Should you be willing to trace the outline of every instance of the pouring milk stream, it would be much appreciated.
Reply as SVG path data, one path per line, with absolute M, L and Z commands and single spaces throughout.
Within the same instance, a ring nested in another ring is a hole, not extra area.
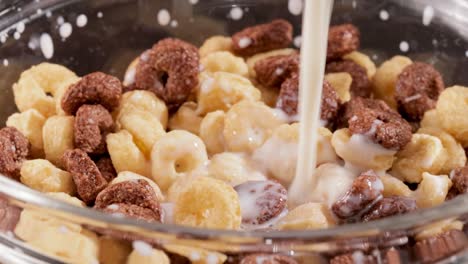
M 300 129 L 299 144 L 296 174 L 289 190 L 289 202 L 294 205 L 305 203 L 310 201 L 310 194 L 313 190 L 316 184 L 316 179 L 313 178 L 316 165 L 316 156 L 318 129 L 320 126 L 320 111 L 322 90 L 326 59 L 328 32 L 333 4 L 333 0 L 306 0 L 304 9 L 300 66 L 299 106 L 300 122 Z

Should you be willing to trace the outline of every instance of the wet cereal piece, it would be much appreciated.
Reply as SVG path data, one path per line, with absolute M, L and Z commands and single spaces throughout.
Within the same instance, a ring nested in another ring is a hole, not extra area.
M 161 217 L 161 208 L 154 190 L 146 180 L 139 179 L 137 180 L 133 180 L 116 183 L 109 186 L 99 193 L 96 199 L 95 208 L 103 210 L 112 210 L 113 204 L 120 204 L 133 205 L 142 209 L 137 209 L 133 207 L 123 207 L 122 210 L 118 209 L 114 210 L 122 213 L 127 212 L 130 214 L 136 214 L 141 213 L 147 216 L 148 214 L 148 210 L 152 210 L 153 220 L 160 221 Z
M 284 111 L 287 115 L 293 116 L 298 114 L 299 88 L 299 74 L 292 74 L 292 76 L 282 83 L 276 106 Z
M 102 157 L 95 163 L 101 173 L 101 174 L 106 180 L 108 182 L 112 181 L 113 179 L 117 177 L 117 173 L 110 158 L 111 157 Z
M 292 42 L 293 26 L 287 21 L 280 18 L 269 23 L 246 28 L 232 36 L 232 47 L 235 54 L 247 57 L 259 53 L 288 47 Z
M 72 150 L 67 150 L 62 157 L 62 161 L 64 166 L 67 171 L 71 173 L 76 186 L 79 197 L 86 203 L 89 204 L 93 202 L 98 194 L 106 187 L 108 182 L 106 180 L 102 175 L 96 165 L 85 152 L 79 149 Z
M 323 82 L 322 98 L 321 103 L 321 120 L 329 122 L 329 123 L 334 121 L 335 120 L 338 113 L 341 102 L 336 91 L 331 85 L 330 83 L 325 80 Z
M 352 253 L 345 254 L 337 256 L 330 260 L 330 264 L 376 264 L 380 263 L 387 264 L 398 264 L 402 263 L 399 251 L 394 248 L 392 248 L 387 250 L 383 250 L 373 251 L 372 254 L 365 254 L 360 251 L 356 251 Z
M 299 54 L 292 54 L 290 55 L 279 55 L 265 58 L 255 63 L 254 68 L 256 74 L 256 78 L 259 83 L 267 87 L 280 87 L 283 82 L 294 73 L 299 73 Z
M 74 125 L 74 141 L 75 147 L 81 149 L 90 154 L 102 154 L 107 152 L 106 143 L 106 138 L 107 134 L 112 133 L 114 129 L 114 123 L 111 115 L 107 110 L 107 109 L 100 105 L 83 105 L 77 110 Z
M 327 57 L 327 61 L 339 59 L 345 55 L 358 49 L 360 45 L 360 32 L 358 28 L 351 24 L 343 24 L 341 25 L 331 26 L 329 30 L 328 38 Z
M 415 62 L 404 68 L 404 69 L 399 75 L 396 82 L 396 87 L 395 98 L 397 102 L 399 112 L 407 119 L 415 121 L 420 121 L 423 117 L 425 112 L 434 108 L 435 108 L 439 95 L 441 94 L 445 87 L 443 79 L 440 73 L 432 66 L 425 63 Z
M 152 49 L 148 50 L 141 55 L 136 69 L 135 80 L 136 87 L 141 90 L 148 90 L 153 92 L 167 104 L 172 109 L 176 108 L 186 101 L 192 92 L 198 86 L 199 60 L 198 49 L 194 46 L 181 40 L 170 38 L 166 38 L 155 44 Z
M 355 179 L 351 188 L 348 192 L 332 205 L 332 209 L 334 213 L 338 218 L 345 219 L 355 216 L 366 209 L 371 203 L 382 197 L 383 187 L 384 189 L 383 183 L 375 173 L 375 172 L 371 170 L 363 173 Z
M 373 205 L 367 213 L 363 215 L 362 220 L 366 222 L 375 220 L 396 215 L 399 215 L 414 211 L 418 208 L 417 207 L 415 199 L 401 196 L 393 196 L 387 197 L 381 199 Z
M 292 73 L 294 74 L 281 84 L 281 88 L 277 103 L 277 107 L 282 109 L 286 113 L 291 116 L 298 115 L 298 108 L 299 78 L 298 74 Z M 322 96 L 321 115 L 321 119 L 326 121 L 330 121 L 334 120 L 339 111 L 340 101 L 336 92 L 334 88 L 324 79 L 323 86 Z
M 156 213 L 152 210 L 148 208 L 141 207 L 137 205 L 122 203 L 115 203 L 103 208 L 103 212 L 110 214 L 116 215 L 121 214 L 126 216 L 132 218 L 149 222 L 160 222 L 160 215 Z
M 123 88 L 123 86 L 119 79 L 113 76 L 100 72 L 95 72 L 85 76 L 78 82 L 70 86 L 63 96 L 61 103 L 63 110 L 68 114 L 74 115 L 81 106 L 85 104 L 99 104 L 106 108 L 109 112 L 119 105 L 119 103 Z
M 244 256 L 240 262 L 240 264 L 298 264 L 298 262 L 292 258 L 291 257 L 277 254 L 251 254 L 251 255 Z
M 367 74 L 367 70 L 363 67 L 355 62 L 351 60 L 342 60 L 338 61 L 331 62 L 326 65 L 326 73 L 336 73 L 345 72 L 351 74 L 352 80 L 350 91 L 353 97 L 358 96 L 368 98 L 371 94 L 371 83 Z
M 451 189 L 452 195 L 455 191 L 456 194 L 464 194 L 468 192 L 468 166 L 463 167 L 452 170 L 450 174 L 450 178 L 453 184 Z
M 2 232 L 13 231 L 15 228 L 17 223 L 18 223 L 20 216 L 22 210 L 18 207 L 9 204 L 8 200 L 0 195 L 0 231 Z
M 174 223 L 180 225 L 204 228 L 221 229 L 240 229 L 241 223 L 241 213 L 239 197 L 234 188 L 225 182 L 214 178 L 201 176 L 202 177 L 195 177 L 191 179 L 187 177 L 182 178 L 183 181 L 182 185 L 175 185 L 171 191 L 174 194 L 167 194 L 175 202 L 173 213 Z
M 6 127 L 0 130 L 0 173 L 17 180 L 20 176 L 20 170 L 22 162 L 24 161 L 29 154 L 30 150 L 30 144 L 25 136 L 14 127 Z
M 306 230 L 321 229 L 325 229 L 333 227 L 337 225 L 336 217 L 334 216 L 332 212 L 329 208 L 328 204 L 322 203 L 316 203 L 312 202 L 300 205 L 296 207 L 292 210 L 288 212 L 286 216 L 280 218 L 278 222 L 273 226 L 279 230 Z
M 468 241 L 466 235 L 462 231 L 458 230 L 451 230 L 441 234 L 425 239 L 416 243 L 413 248 L 414 255 L 415 255 L 420 263 L 434 263 L 449 256 L 450 256 L 463 249 L 467 247 Z
M 235 189 L 238 194 L 240 201 L 242 220 L 243 225 L 260 225 L 265 223 L 281 214 L 285 209 L 287 205 L 287 190 L 280 184 L 273 181 L 249 181 L 235 187 Z
M 343 118 L 347 121 L 350 131 L 354 134 L 362 134 L 367 135 L 376 143 L 388 149 L 400 150 L 411 141 L 412 129 L 408 122 L 401 117 L 396 111 L 392 109 L 384 102 L 380 100 L 369 99 L 357 97 L 348 102 L 344 108 Z

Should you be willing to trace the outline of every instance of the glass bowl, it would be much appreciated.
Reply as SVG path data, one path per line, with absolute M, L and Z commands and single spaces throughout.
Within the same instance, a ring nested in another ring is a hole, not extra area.
M 128 64 L 139 54 L 160 39 L 169 36 L 180 38 L 199 45 L 209 36 L 222 34 L 229 35 L 247 26 L 269 21 L 276 18 L 284 18 L 295 24 L 294 35 L 298 37 L 301 31 L 301 16 L 290 14 L 287 0 L 201 0 L 192 5 L 189 0 L 158 1 L 154 0 L 57 0 L 14 1 L 2 0 L 0 4 L 0 93 L 0 121 L 3 125 L 8 116 L 16 111 L 11 88 L 21 72 L 33 65 L 45 61 L 63 64 L 80 75 L 99 70 L 122 78 Z M 411 250 L 412 236 L 422 227 L 440 220 L 455 218 L 465 222 L 465 215 L 468 211 L 468 196 L 460 196 L 438 207 L 373 222 L 346 225 L 324 230 L 248 232 L 200 229 L 164 224 L 151 224 L 130 219 L 118 218 L 92 210 L 72 206 L 50 198 L 5 177 L 0 177 L 0 200 L 16 207 L 39 210 L 45 214 L 65 219 L 101 233 L 134 240 L 142 240 L 157 246 L 172 244 L 191 246 L 226 253 L 235 264 L 237 255 L 254 252 L 282 253 L 293 256 L 303 263 L 325 263 L 337 253 L 363 250 L 377 252 L 393 247 L 400 251 L 401 260 L 406 263 L 418 263 Z M 351 22 L 358 26 L 362 33 L 361 50 L 372 58 L 378 64 L 396 54 L 405 54 L 413 59 L 433 64 L 443 74 L 447 87 L 455 84 L 468 85 L 468 76 L 464 72 L 468 67 L 468 2 L 461 0 L 390 0 L 384 1 L 362 0 L 336 0 L 331 24 Z M 5 229 L 0 235 L 0 263 L 60 263 L 60 260 L 47 256 L 25 244 Z M 43 52 L 38 46 L 38 41 L 43 32 L 52 36 L 54 52 L 50 59 L 45 58 Z M 466 252 L 461 251 L 440 261 L 461 263 L 468 260 Z M 168 9 L 172 22 L 164 26 L 158 23 L 158 12 L 162 9 Z M 59 25 L 65 21 L 71 22 L 73 30 L 70 36 L 63 38 L 59 31 Z M 74 23 L 80 14 L 86 14 L 87 24 L 80 28 Z M 242 9 L 242 18 L 236 19 L 229 14 L 234 6 Z M 428 5 L 434 10 L 434 16 L 428 25 L 424 25 L 423 19 L 427 19 Z M 409 44 L 409 50 L 404 49 L 402 43 Z

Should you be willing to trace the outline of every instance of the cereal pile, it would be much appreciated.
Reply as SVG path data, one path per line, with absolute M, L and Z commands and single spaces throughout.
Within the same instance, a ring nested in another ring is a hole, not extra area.
M 201 228 L 266 231 L 271 230 L 320 229 L 348 223 L 372 221 L 438 205 L 468 190 L 468 166 L 464 148 L 468 146 L 468 88 L 457 86 L 446 88 L 439 72 L 430 65 L 401 56 L 395 56 L 377 67 L 367 55 L 359 52 L 360 31 L 351 24 L 332 26 L 329 32 L 326 72 L 320 115 L 323 126 L 318 130 L 316 188 L 310 190 L 313 201 L 294 207 L 288 204 L 288 188 L 295 174 L 298 144 L 298 119 L 299 51 L 291 48 L 293 26 L 283 19 L 247 28 L 230 37 L 212 36 L 199 48 L 182 40 L 169 38 L 161 40 L 131 63 L 123 80 L 98 71 L 81 77 L 62 66 L 44 62 L 23 72 L 13 89 L 18 112 L 9 117 L 5 128 L 0 130 L 0 173 L 52 197 L 80 207 L 87 206 L 118 217 L 130 217 L 149 222 L 171 223 Z M 79 225 L 45 215 L 31 209 L 17 210 L 3 212 L 17 224 L 1 225 L 32 246 L 68 262 L 83 263 L 169 263 L 170 259 L 183 258 L 196 263 L 223 263 L 228 258 L 224 254 L 175 245 L 163 245 L 165 252 L 141 241 L 128 242 L 107 236 L 101 236 Z M 453 219 L 434 224 L 416 235 L 413 249 L 417 257 L 430 261 L 449 255 L 465 246 L 467 241 L 460 221 Z M 256 254 L 244 257 L 239 263 L 298 263 L 288 256 Z M 354 263 L 351 253 L 332 258 L 330 263 Z M 372 264 L 376 257 L 364 252 L 361 257 Z M 381 257 L 393 258 L 399 254 L 391 249 Z

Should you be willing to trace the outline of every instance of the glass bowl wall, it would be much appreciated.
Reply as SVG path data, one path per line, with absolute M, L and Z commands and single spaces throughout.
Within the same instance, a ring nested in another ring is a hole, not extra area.
M 80 75 L 99 70 L 122 78 L 127 65 L 140 53 L 162 38 L 170 36 L 180 38 L 199 45 L 208 37 L 214 35 L 229 35 L 247 26 L 269 21 L 276 18 L 284 18 L 295 24 L 294 36 L 301 36 L 301 17 L 288 12 L 288 1 L 256 0 L 200 0 L 195 6 L 187 0 L 160 1 L 152 0 L 63 0 L 11 1 L 5 0 L 0 2 L 0 118 L 3 125 L 7 117 L 16 111 L 11 88 L 21 72 L 33 65 L 45 61 L 63 64 Z M 435 221 L 454 217 L 461 218 L 468 210 L 468 197 L 460 197 L 439 207 L 399 217 L 363 224 L 348 225 L 327 230 L 260 233 L 196 229 L 170 225 L 149 224 L 131 220 L 116 218 L 86 209 L 77 208 L 51 199 L 4 177 L 0 177 L 0 193 L 3 200 L 22 208 L 32 208 L 111 234 L 125 233 L 133 238 L 144 239 L 156 244 L 175 243 L 235 254 L 249 252 L 277 252 L 323 260 L 339 251 L 368 248 L 382 249 L 393 246 L 399 247 L 403 253 L 409 236 L 422 226 Z M 331 24 L 351 22 L 360 28 L 362 35 L 361 50 L 369 56 L 378 64 L 394 55 L 403 53 L 413 59 L 430 63 L 442 72 L 447 86 L 455 84 L 468 85 L 468 75 L 463 72 L 468 68 L 468 2 L 459 0 L 442 1 L 432 0 L 390 0 L 384 1 L 362 0 L 336 0 Z M 18 263 L 53 262 L 53 260 L 29 248 L 9 233 L 2 233 L 0 237 L 0 248 L 11 253 L 0 256 L 0 261 Z M 37 46 L 37 41 L 42 33 L 49 33 L 53 40 L 54 54 L 48 61 Z M 73 31 L 69 38 L 62 39 L 58 29 L 61 18 L 73 24 Z M 158 23 L 158 11 L 167 8 L 174 22 L 164 27 Z M 429 26 L 423 24 L 424 9 L 429 5 L 434 9 L 435 15 Z M 233 6 L 243 9 L 243 17 L 237 21 L 228 16 Z M 88 22 L 85 27 L 76 27 L 75 22 L 79 14 L 86 14 Z M 25 31 L 14 37 L 19 22 L 25 22 Z M 409 50 L 405 53 L 399 48 L 402 42 L 409 43 Z M 405 254 L 406 261 L 415 261 L 410 254 Z M 382 11 L 390 15 L 387 20 L 382 19 Z M 462 252 L 457 260 L 465 258 Z

